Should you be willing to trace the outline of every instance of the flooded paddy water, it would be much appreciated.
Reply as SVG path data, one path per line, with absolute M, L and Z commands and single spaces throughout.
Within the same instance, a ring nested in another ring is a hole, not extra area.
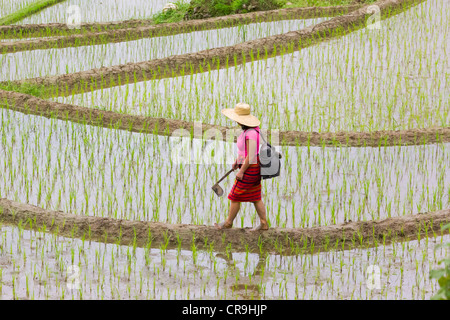
M 121 219 L 210 225 L 225 218 L 229 203 L 226 197 L 218 198 L 210 188 L 228 170 L 236 156 L 235 144 L 221 141 L 202 141 L 197 139 L 157 136 L 96 127 L 23 114 L 3 109 L 0 112 L 1 135 L 0 152 L 6 156 L 0 158 L 0 197 L 49 209 L 84 215 L 102 216 Z M 353 221 L 373 220 L 445 209 L 450 202 L 450 189 L 446 183 L 450 178 L 450 144 L 442 144 L 372 148 L 326 147 L 278 147 L 283 155 L 281 178 L 262 181 L 263 200 L 267 204 L 269 221 L 272 227 L 313 227 Z M 236 222 L 235 227 L 254 227 L 258 221 L 253 206 L 245 205 Z M 232 185 L 234 174 L 221 183 L 227 195 Z
M 121 112 L 225 124 L 220 108 L 230 107 L 240 100 L 249 102 L 263 121 L 263 128 L 312 131 L 361 131 L 440 127 L 448 127 L 448 34 L 449 2 L 429 0 L 407 12 L 382 22 L 382 30 L 364 30 L 289 55 L 204 74 L 128 85 L 57 100 Z M 418 240 L 386 243 L 379 241 L 372 247 L 336 248 L 327 252 L 313 251 L 290 256 L 242 251 L 197 250 L 194 243 L 190 250 L 169 248 L 163 242 L 144 247 L 128 246 L 64 237 L 54 233 L 25 230 L 21 224 L 14 226 L 0 224 L 0 299 L 428 299 L 437 291 L 437 284 L 428 275 L 449 252 L 436 246 L 450 240 L 449 234 L 419 236 Z M 226 217 L 229 203 L 226 197 L 217 198 L 210 188 L 229 168 L 236 151 L 232 143 L 134 133 L 28 115 L 1 108 L 0 116 L 0 197 L 38 206 L 48 210 L 60 210 L 78 215 L 158 222 L 209 225 Z M 450 143 L 419 145 L 366 148 L 341 147 L 279 146 L 283 156 L 281 177 L 263 182 L 263 195 L 271 227 L 305 228 L 357 221 L 377 220 L 445 209 L 450 201 L 449 175 Z M 18 79 L 41 72 L 61 72 L 64 67 L 19 69 L 16 55 L 9 55 L 10 63 L 1 66 Z M 235 228 L 256 226 L 258 220 L 252 205 L 245 205 L 235 221 Z M 114 63 L 133 56 L 112 55 L 100 50 L 105 55 L 100 61 Z M 163 56 L 175 53 L 180 47 L 175 46 L 151 53 Z M 233 175 L 221 184 L 227 194 L 233 182 Z M 182 50 L 200 50 L 195 39 Z M 237 33 L 223 37 L 231 43 L 243 35 Z M 28 52 L 30 61 L 39 61 L 39 53 Z M 97 51 L 85 65 L 97 63 Z M 222 40 L 212 38 L 208 45 L 220 45 Z
M 227 125 L 227 119 L 220 114 L 220 109 L 231 107 L 238 101 L 244 101 L 252 105 L 254 112 L 262 121 L 262 126 L 284 130 L 317 131 L 352 131 L 403 130 L 415 128 L 448 127 L 449 121 L 450 71 L 448 61 L 450 49 L 449 33 L 450 5 L 448 1 L 428 0 L 402 13 L 381 22 L 381 29 L 363 29 L 300 51 L 265 60 L 252 62 L 235 67 L 230 60 L 230 68 L 174 78 L 135 83 L 131 81 L 126 85 L 55 99 L 62 102 L 124 113 L 197 121 L 214 124 Z
M 96 68 L 163 58 L 169 56 L 200 51 L 218 47 L 234 45 L 241 42 L 300 29 L 313 25 L 325 20 L 324 18 L 301 20 L 292 20 L 256 23 L 236 27 L 195 32 L 162 37 L 148 38 L 133 41 L 57 49 L 58 48 L 3 54 L 0 58 L 0 81 L 13 80 L 20 80 L 37 77 L 70 73 Z M 10 38 L 3 41 L 10 41 Z
M 15 24 L 30 24 L 53 23 L 67 23 L 69 15 L 73 15 L 73 11 L 69 13 L 67 11 L 70 6 L 77 6 L 80 8 L 81 22 L 102 22 L 149 18 L 155 13 L 161 10 L 169 0 L 153 0 L 149 1 L 145 0 L 68 0 L 47 8 L 38 13 L 24 19 Z M 8 0 L 12 2 L 17 0 Z
M 34 2 L 34 0 L 0 0 L 0 18 L 1 18 L 18 10 L 22 9 L 23 7 L 28 5 Z
M 142 248 L 92 242 L 86 240 L 65 238 L 54 234 L 25 230 L 20 227 L 0 226 L 0 299 L 205 299 L 429 299 L 436 289 L 436 283 L 428 278 L 429 270 L 438 267 L 436 263 L 448 254 L 444 248 L 435 250 L 436 245 L 450 240 L 448 235 L 414 241 L 389 244 L 367 249 L 340 250 L 291 256 L 231 252 L 217 253 L 212 250 L 204 251 L 156 248 Z M 378 275 L 374 281 L 369 277 Z

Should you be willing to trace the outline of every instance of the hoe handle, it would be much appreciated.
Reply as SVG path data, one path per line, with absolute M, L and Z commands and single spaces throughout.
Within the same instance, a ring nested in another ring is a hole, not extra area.
M 234 169 L 232 169 L 228 171 L 216 184 L 218 184 L 227 177 L 230 173 L 234 171 Z

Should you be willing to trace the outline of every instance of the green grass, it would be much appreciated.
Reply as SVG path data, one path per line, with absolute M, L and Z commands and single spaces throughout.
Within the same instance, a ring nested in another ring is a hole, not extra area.
M 285 8 L 304 7 L 316 7 L 329 6 L 348 5 L 353 4 L 356 2 L 353 0 L 288 0 L 287 3 L 291 3 L 292 4 L 287 4 L 283 7 Z M 374 0 L 365 0 L 362 2 L 366 2 L 368 3 L 376 1 Z
M 46 95 L 45 94 L 46 90 L 44 86 L 26 83 L 18 84 L 11 82 L 7 81 L 9 82 L 0 83 L 0 90 L 11 91 L 27 94 L 37 97 L 42 98 Z
M 286 4 L 287 0 L 191 0 L 190 7 L 188 11 L 188 15 L 189 19 L 194 19 L 203 18 L 198 16 L 199 12 L 203 15 L 207 15 L 211 17 L 216 17 L 239 13 L 246 13 L 250 11 L 262 11 L 273 10 L 281 8 Z M 194 12 L 194 8 L 199 9 L 198 12 Z
M 448 255 L 447 258 L 439 261 L 438 264 L 444 264 L 444 268 L 436 269 L 430 271 L 430 279 L 436 279 L 440 287 L 436 294 L 430 299 L 435 300 L 450 300 L 450 258 Z M 450 247 L 450 241 L 449 243 L 441 244 L 436 246 L 435 250 L 441 248 Z M 450 223 L 441 228 L 442 234 L 446 230 L 450 230 Z
M 179 22 L 183 20 L 187 13 L 190 7 L 190 2 L 178 1 L 180 2 L 173 2 L 178 6 L 178 10 L 171 10 L 164 13 L 162 11 L 155 14 L 152 18 L 155 24 Z M 337 6 L 355 4 L 355 0 L 287 0 L 280 8 L 312 7 Z M 249 2 L 245 0 L 234 0 L 230 6 L 224 6 L 219 3 L 216 6 L 213 16 L 223 16 L 237 13 L 237 12 L 241 6 L 239 4 Z M 377 0 L 362 0 L 363 3 L 371 3 Z M 199 3 L 204 2 L 204 0 L 193 0 Z M 243 14 L 245 10 L 240 10 Z
M 21 9 L 15 12 L 0 18 L 0 25 L 10 25 L 19 21 L 40 11 L 48 7 L 64 1 L 66 0 L 40 0 Z
M 162 12 L 162 11 L 155 14 L 152 18 L 153 22 L 156 24 L 165 23 L 169 23 L 182 21 L 188 9 L 190 4 L 188 2 L 180 1 L 178 2 L 172 2 L 177 5 L 178 9 L 176 10 L 170 10 L 166 12 Z

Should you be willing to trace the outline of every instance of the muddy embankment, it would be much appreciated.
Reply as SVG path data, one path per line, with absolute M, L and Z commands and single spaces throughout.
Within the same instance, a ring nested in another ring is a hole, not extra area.
M 24 113 L 80 123 L 90 125 L 141 133 L 146 133 L 162 135 L 173 135 L 175 130 L 183 128 L 193 133 L 193 137 L 200 138 L 210 129 L 220 130 L 220 135 L 211 137 L 211 139 L 226 139 L 228 127 L 206 124 L 201 124 L 183 120 L 147 117 L 143 116 L 122 114 L 114 112 L 79 106 L 40 99 L 30 95 L 14 92 L 0 90 L 0 107 Z M 277 132 L 279 143 L 273 143 L 290 146 L 331 146 L 370 147 L 408 145 L 416 145 L 446 142 L 450 142 L 450 128 L 430 128 L 428 129 L 413 129 L 401 131 L 348 132 L 324 132 L 326 133 L 294 131 L 281 131 Z M 270 139 L 273 133 L 269 131 L 268 135 Z
M 372 11 L 368 11 L 368 5 L 357 10 L 301 30 L 249 41 L 232 46 L 223 47 L 147 61 L 99 68 L 68 74 L 28 79 L 18 81 L 14 83 L 28 83 L 45 86 L 51 90 L 53 95 L 59 96 L 92 91 L 116 86 L 122 84 L 193 74 L 230 67 L 252 61 L 265 59 L 305 48 L 335 37 L 339 37 L 364 27 L 368 18 L 372 15 Z M 373 4 L 380 8 L 380 17 L 385 18 L 401 12 L 412 5 L 417 4 L 425 0 L 381 0 Z
M 32 37 L 52 37 L 45 39 L 37 39 L 0 43 L 0 52 L 4 53 L 51 48 L 61 48 L 90 45 L 137 40 L 138 39 L 216 29 L 226 28 L 254 23 L 287 20 L 332 17 L 350 12 L 362 7 L 362 4 L 345 6 L 293 8 L 238 14 L 221 17 L 198 20 L 185 21 L 177 23 L 166 23 L 153 26 L 151 20 L 132 20 L 117 22 L 95 23 L 87 23 L 80 25 L 80 29 L 69 29 L 66 24 L 55 23 L 51 24 L 15 26 L 0 26 L 0 38 Z
M 308 228 L 290 229 L 272 228 L 267 231 L 260 231 L 254 232 L 247 228 L 234 228 L 220 231 L 211 226 L 156 223 L 152 222 L 121 220 L 101 217 L 81 216 L 62 212 L 50 211 L 31 205 L 18 203 L 5 199 L 0 199 L 0 219 L 3 223 L 19 225 L 31 229 L 57 233 L 62 236 L 67 236 L 109 243 L 119 243 L 125 245 L 135 244 L 140 247 L 150 245 L 157 248 L 164 246 L 171 248 L 179 246 L 190 250 L 194 242 L 198 249 L 209 249 L 212 245 L 214 251 L 225 251 L 228 245 L 232 251 L 243 251 L 288 254 L 296 254 L 307 251 L 338 249 L 344 249 L 366 246 L 380 245 L 394 241 L 408 241 L 426 236 L 431 237 L 441 234 L 441 227 L 450 221 L 450 210 L 391 218 L 378 221 L 349 222 L 345 224 Z
M 24 6 L 17 11 L 7 15 L 0 18 L 0 26 L 7 24 L 15 23 L 24 19 L 30 16 L 38 13 L 49 7 L 53 6 L 67 0 L 54 0 L 52 1 L 47 1 L 44 3 L 43 1 L 31 3 L 24 3 Z M 20 13 L 20 15 L 16 14 Z
M 0 39 L 11 39 L 39 37 L 64 36 L 76 34 L 92 33 L 122 29 L 142 27 L 152 25 L 153 25 L 152 19 L 131 19 L 129 20 L 105 22 L 91 23 L 81 23 L 79 28 L 69 28 L 66 23 L 56 23 L 34 24 L 0 26 Z

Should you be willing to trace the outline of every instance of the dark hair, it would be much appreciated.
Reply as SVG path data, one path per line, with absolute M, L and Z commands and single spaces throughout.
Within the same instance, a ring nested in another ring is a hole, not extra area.
M 251 127 L 241 124 L 240 125 L 242 129 L 243 131 L 244 129 L 244 131 L 249 129 L 253 127 Z

